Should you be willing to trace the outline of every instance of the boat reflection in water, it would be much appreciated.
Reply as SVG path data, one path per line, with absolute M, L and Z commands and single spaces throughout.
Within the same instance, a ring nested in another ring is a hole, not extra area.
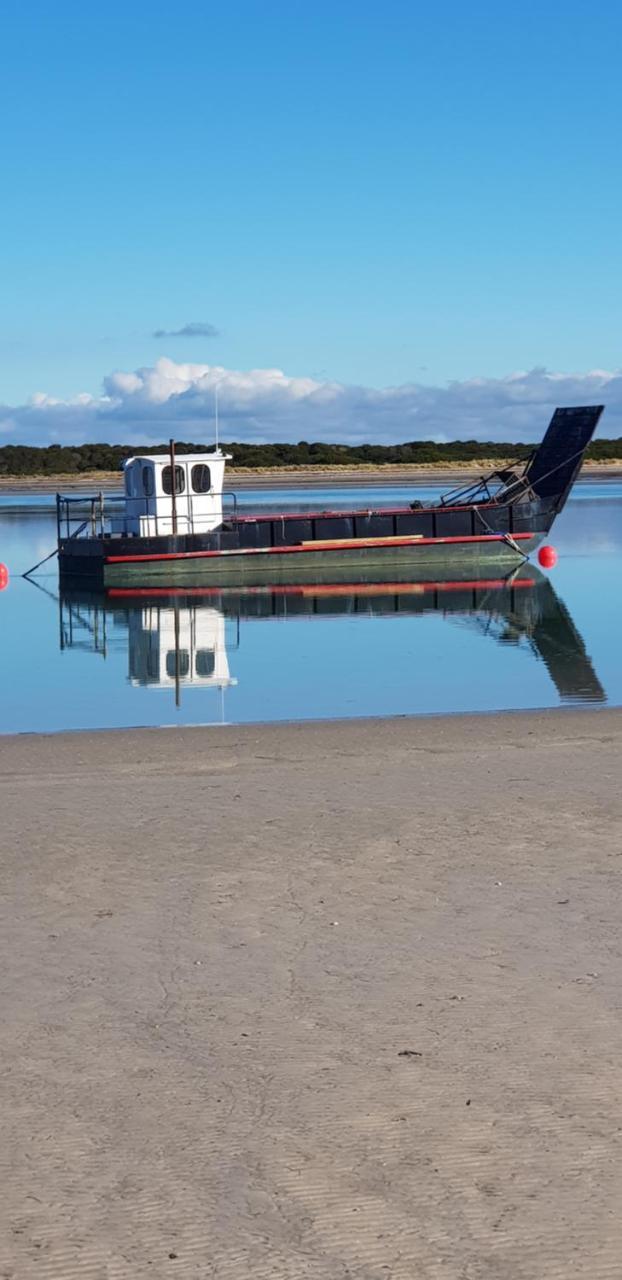
M 605 703 L 606 695 L 571 616 L 551 584 L 534 566 L 527 564 L 507 578 L 491 578 L 374 582 L 353 586 L 347 582 L 271 588 L 225 589 L 202 587 L 172 591 L 162 588 L 116 589 L 100 594 L 62 592 L 60 599 L 60 642 L 62 648 L 87 647 L 105 657 L 111 646 L 127 646 L 130 684 L 173 691 L 178 705 L 184 688 L 216 688 L 222 692 L 238 682 L 230 673 L 230 660 L 240 643 L 245 621 L 339 617 L 442 616 L 446 621 L 473 629 L 500 645 L 528 645 L 537 660 L 544 663 L 562 703 Z

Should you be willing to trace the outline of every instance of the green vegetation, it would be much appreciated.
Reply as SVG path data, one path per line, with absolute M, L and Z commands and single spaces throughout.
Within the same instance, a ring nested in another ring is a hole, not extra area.
M 442 466 L 487 459 L 526 458 L 534 446 L 519 443 L 477 442 L 470 440 L 439 444 L 428 441 L 418 441 L 389 446 L 367 444 L 356 446 L 320 443 L 274 444 L 227 443 L 222 447 L 233 456 L 235 467 L 271 468 L 306 466 L 428 464 Z M 127 445 L 85 444 L 77 446 L 34 447 L 21 445 L 7 445 L 0 448 L 0 476 L 48 476 L 119 470 L 125 458 L 144 450 Z M 604 462 L 622 459 L 622 438 L 596 440 L 587 451 L 588 460 Z M 202 451 L 213 446 L 181 442 L 176 445 L 178 453 Z M 151 453 L 167 453 L 168 445 L 149 448 Z

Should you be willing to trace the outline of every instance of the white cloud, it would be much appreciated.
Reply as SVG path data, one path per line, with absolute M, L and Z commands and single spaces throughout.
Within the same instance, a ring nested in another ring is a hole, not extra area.
M 414 383 L 380 389 L 289 376 L 279 369 L 237 371 L 214 365 L 182 363 L 163 357 L 152 366 L 110 373 L 104 380 L 102 396 L 94 397 L 84 393 L 63 400 L 36 392 L 25 405 L 0 407 L 0 433 L 17 443 L 36 444 L 102 441 L 140 445 L 161 442 L 171 436 L 188 441 L 210 441 L 213 435 L 214 391 L 218 388 L 221 435 L 224 440 L 373 442 L 392 443 L 420 439 L 467 439 L 526 442 L 539 440 L 556 405 L 604 403 L 607 408 L 600 434 L 622 437 L 622 373 L 597 370 L 583 374 L 567 374 L 538 369 L 513 373 L 501 379 L 476 378 L 439 387 Z

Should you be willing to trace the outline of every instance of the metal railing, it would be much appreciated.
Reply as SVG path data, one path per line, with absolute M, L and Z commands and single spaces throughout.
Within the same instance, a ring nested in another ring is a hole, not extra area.
M 87 530 L 90 536 L 103 536 L 105 515 L 103 492 L 93 495 L 72 497 L 56 494 L 57 536 L 59 541 L 64 537 L 68 539 L 78 537 Z M 79 508 L 74 515 L 73 508 Z M 88 515 L 83 515 L 86 507 Z
M 225 499 L 231 500 L 233 508 L 233 520 L 237 519 L 238 513 L 238 498 L 236 493 L 231 490 L 222 490 L 223 515 L 224 517 L 224 503 Z
M 497 505 L 511 505 L 530 489 L 530 485 L 527 470 L 527 462 L 518 461 L 506 467 L 494 471 L 462 487 L 455 488 L 441 497 L 438 504 L 440 508 L 449 506 L 470 505 L 478 503 L 493 503 Z
M 82 535 L 91 536 L 104 536 L 107 531 L 105 527 L 107 516 L 103 492 L 93 495 L 83 495 L 69 496 L 56 494 L 57 540 L 77 538 Z M 195 529 L 194 495 L 188 495 L 187 512 L 177 509 L 176 520 L 179 533 L 190 534 L 204 531 L 198 518 L 199 530 Z M 236 520 L 238 513 L 238 496 L 232 491 L 226 491 L 222 493 L 223 513 L 224 518 L 224 504 L 227 500 L 232 506 L 232 518 Z M 148 510 L 146 497 L 146 508 L 145 515 L 154 520 L 156 537 L 160 532 L 158 525 L 160 520 L 170 521 L 171 517 L 158 515 L 157 504 L 152 515 Z

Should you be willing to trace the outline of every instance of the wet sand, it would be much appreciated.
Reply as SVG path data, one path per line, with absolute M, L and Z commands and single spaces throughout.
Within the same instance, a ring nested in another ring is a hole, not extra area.
M 536 1280 L 619 1276 L 622 1254 L 622 896 L 620 892 L 622 712 L 607 710 L 324 724 L 0 738 L 1 868 L 0 979 L 3 991 L 3 1194 L 0 1206 L 0 1276 L 137 1280 L 162 1277 L 345 1280 Z

